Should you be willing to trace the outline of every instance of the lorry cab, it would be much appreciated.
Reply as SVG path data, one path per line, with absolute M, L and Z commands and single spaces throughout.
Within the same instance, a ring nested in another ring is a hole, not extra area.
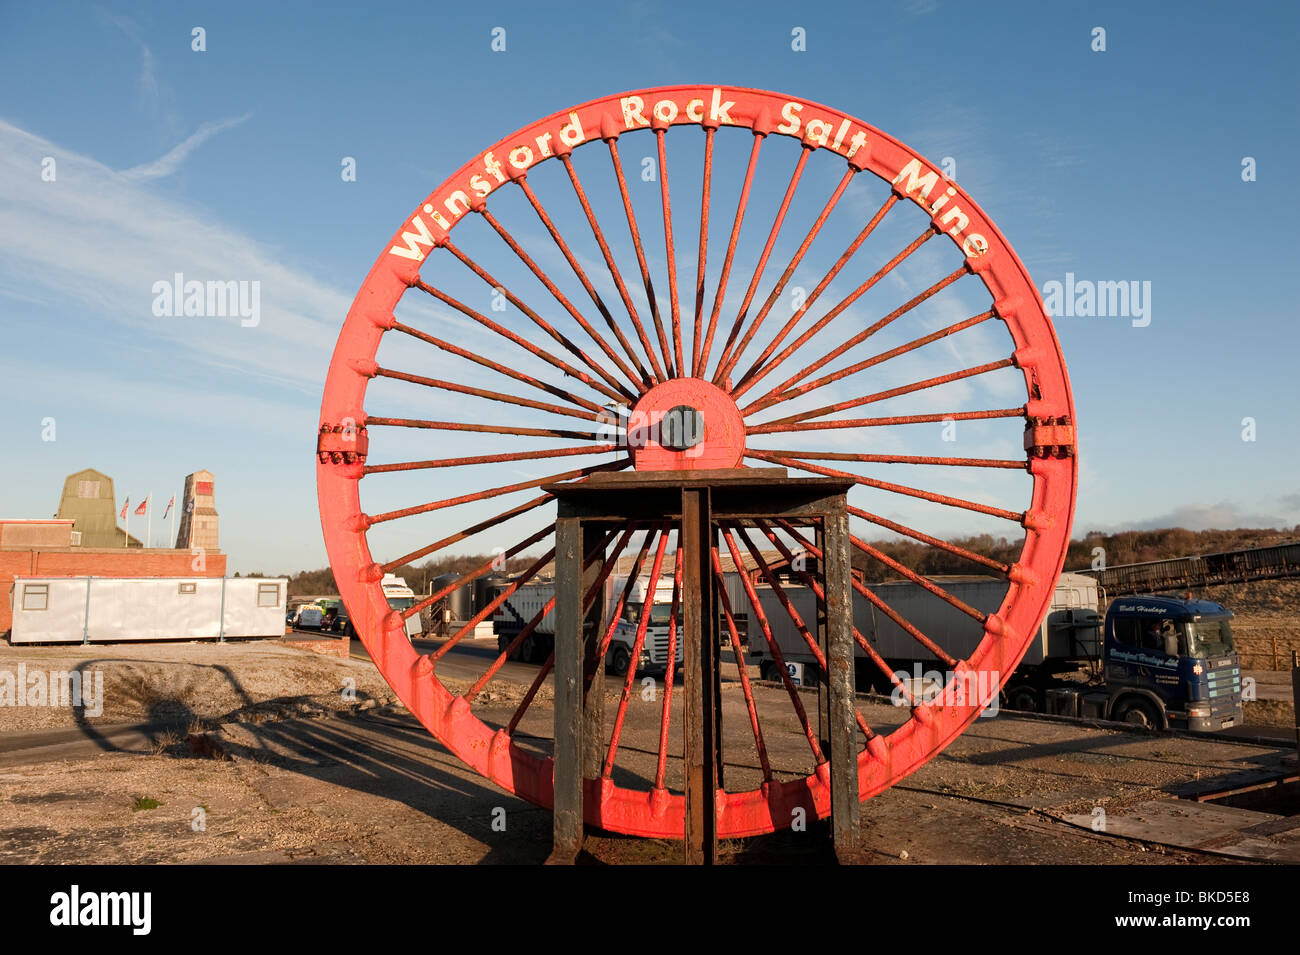
M 1105 681 L 1110 693 L 1110 718 L 1157 727 L 1167 724 L 1193 730 L 1214 731 L 1242 724 L 1240 660 L 1234 646 L 1231 628 L 1232 612 L 1216 602 L 1144 595 L 1118 598 L 1112 602 L 1105 619 Z
M 637 669 L 668 670 L 669 623 L 672 615 L 672 577 L 667 577 L 667 586 L 660 586 L 650 607 L 650 619 L 646 626 L 645 642 L 641 645 L 641 655 L 637 662 Z M 606 657 L 606 670 L 621 677 L 632 663 L 632 652 L 637 636 L 637 627 L 641 621 L 643 599 L 625 606 L 614 631 Z M 675 648 L 676 666 L 680 668 L 682 663 L 681 632 L 681 607 L 677 611 Z
M 668 575 L 660 579 L 653 595 L 645 637 L 636 665 L 638 670 L 667 671 L 670 636 L 670 625 L 674 579 Z M 637 580 L 615 628 L 606 657 L 607 672 L 622 676 L 632 664 L 631 654 L 645 601 L 645 591 L 649 589 L 647 581 Z M 677 613 L 675 648 L 675 666 L 680 668 L 684 658 L 682 635 L 681 608 Z
M 386 573 L 381 581 L 381 588 L 390 610 L 400 612 L 408 609 L 416 603 L 416 595 L 403 579 L 392 573 Z M 405 631 L 409 639 L 422 636 L 423 628 L 420 614 L 414 614 L 405 620 Z

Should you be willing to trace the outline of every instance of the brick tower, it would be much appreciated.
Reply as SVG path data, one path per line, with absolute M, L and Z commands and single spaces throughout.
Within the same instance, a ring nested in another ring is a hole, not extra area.
M 180 549 L 202 548 L 206 551 L 216 551 L 218 547 L 218 515 L 214 503 L 213 474 L 203 469 L 186 476 L 176 546 Z

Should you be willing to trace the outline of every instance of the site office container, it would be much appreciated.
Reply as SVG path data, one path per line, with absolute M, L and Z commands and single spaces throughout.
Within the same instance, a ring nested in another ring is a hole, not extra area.
M 10 595 L 14 623 L 9 635 L 10 643 L 101 642 L 156 640 L 180 640 L 284 636 L 287 578 L 148 578 L 16 577 Z

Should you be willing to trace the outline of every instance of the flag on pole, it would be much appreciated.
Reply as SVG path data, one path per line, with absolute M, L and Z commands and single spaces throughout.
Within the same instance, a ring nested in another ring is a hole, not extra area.
M 129 495 L 125 500 L 119 516 L 120 519 L 125 520 L 127 519 L 127 512 L 129 505 Z
M 166 506 L 166 507 L 163 517 L 164 521 L 170 513 L 174 505 L 174 495 L 173 495 Z
M 147 511 L 148 500 L 146 497 L 146 500 L 142 502 L 134 512 L 138 516 L 145 515 Z

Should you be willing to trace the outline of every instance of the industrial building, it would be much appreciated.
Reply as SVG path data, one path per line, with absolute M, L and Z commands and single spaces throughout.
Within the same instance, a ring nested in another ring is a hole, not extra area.
M 55 518 L 73 521 L 71 545 L 96 548 L 142 547 L 142 542 L 117 526 L 118 507 L 116 502 L 113 479 L 99 471 L 89 468 L 70 475 L 66 478 Z
M 212 473 L 200 470 L 186 479 L 186 502 L 195 501 L 192 513 L 200 516 L 185 532 L 198 535 L 194 547 L 148 548 L 117 526 L 118 513 L 112 477 L 89 467 L 66 477 L 56 517 L 49 519 L 0 519 L 0 635 L 9 632 L 12 626 L 12 593 L 15 577 L 148 578 L 225 578 L 227 558 L 217 547 L 216 513 L 212 501 Z

